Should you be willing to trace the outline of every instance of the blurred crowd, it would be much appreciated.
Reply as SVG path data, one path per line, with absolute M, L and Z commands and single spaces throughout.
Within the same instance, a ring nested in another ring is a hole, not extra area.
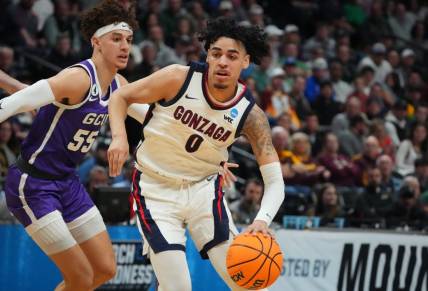
M 128 67 L 120 73 L 132 82 L 170 64 L 204 60 L 205 53 L 195 34 L 210 17 L 225 16 L 234 18 L 242 25 L 257 25 L 265 29 L 271 52 L 258 66 L 252 65 L 242 73 L 242 79 L 252 91 L 259 105 L 265 112 L 272 127 L 273 142 L 281 161 L 286 187 L 286 198 L 275 220 L 281 224 L 284 215 L 319 216 L 323 225 L 332 225 L 337 217 L 346 219 L 345 226 L 358 227 L 426 230 L 428 226 L 428 93 L 427 79 L 428 47 L 428 6 L 425 1 L 361 0 L 295 0 L 291 1 L 219 0 L 140 0 L 136 9 L 140 28 L 135 34 Z M 91 47 L 80 36 L 78 14 L 98 1 L 94 0 L 5 0 L 0 21 L 0 69 L 20 80 L 29 83 L 55 74 L 59 70 L 91 55 Z M 231 160 L 240 164 L 237 174 L 240 182 L 227 191 L 231 209 L 237 223 L 249 223 L 256 215 L 264 189 L 249 143 L 242 136 L 231 150 Z M 109 131 L 106 127 L 94 148 L 77 172 L 91 194 L 99 186 L 129 187 L 133 162 L 127 163 L 122 176 L 113 180 L 108 175 L 106 154 L 109 143 Z M 33 114 L 22 114 L 0 124 L 0 176 L 3 180 L 9 165 L 14 162 L 19 152 L 19 145 L 31 124 Z M 133 120 L 126 120 L 131 150 L 138 144 L 142 126 Z M 118 0 L 128 6 L 129 0 Z

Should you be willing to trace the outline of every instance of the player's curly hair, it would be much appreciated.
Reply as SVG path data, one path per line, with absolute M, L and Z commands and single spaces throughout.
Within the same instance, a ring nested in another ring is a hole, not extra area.
M 201 42 L 205 41 L 204 47 L 207 52 L 211 44 L 218 40 L 218 38 L 223 37 L 231 38 L 241 42 L 250 56 L 250 60 L 256 64 L 260 64 L 261 58 L 269 54 L 269 46 L 266 41 L 266 35 L 261 27 L 255 26 L 248 26 L 250 27 L 239 25 L 235 20 L 225 17 L 221 17 L 208 21 L 207 28 L 199 33 L 198 38 Z
M 89 41 L 98 28 L 111 24 L 113 23 L 125 22 L 135 31 L 138 27 L 138 23 L 136 19 L 135 13 L 135 9 L 136 5 L 135 0 L 131 0 L 129 8 L 127 8 L 117 0 L 104 0 L 92 8 L 84 12 L 80 16 L 80 21 L 81 23 L 80 28 L 84 38 Z

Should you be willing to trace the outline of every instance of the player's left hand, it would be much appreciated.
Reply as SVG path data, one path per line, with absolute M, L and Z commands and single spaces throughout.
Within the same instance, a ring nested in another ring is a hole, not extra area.
M 119 136 L 112 139 L 112 141 L 107 152 L 109 165 L 109 173 L 111 177 L 115 177 L 121 174 L 122 168 L 129 155 L 129 145 L 127 141 L 127 136 Z
M 267 224 L 265 221 L 261 220 L 254 220 L 253 223 L 246 228 L 243 233 L 245 234 L 252 235 L 257 234 L 255 233 L 260 232 L 265 236 L 270 236 L 273 238 L 275 237 L 274 232 L 270 229 L 269 229 Z
M 235 175 L 228 169 L 231 168 L 238 168 L 239 166 L 239 165 L 235 163 L 223 162 L 221 166 L 220 167 L 219 173 L 222 177 L 223 176 L 226 187 L 230 187 L 233 183 L 237 181 L 237 179 Z

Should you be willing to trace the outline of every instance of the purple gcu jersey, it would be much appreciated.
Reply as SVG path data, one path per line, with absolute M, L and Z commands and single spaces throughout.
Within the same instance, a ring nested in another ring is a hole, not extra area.
M 86 60 L 76 65 L 86 70 L 91 80 L 91 84 L 88 94 L 81 103 L 74 105 L 66 105 L 55 102 L 40 109 L 33 123 L 29 134 L 22 145 L 22 152 L 15 165 L 10 166 L 5 185 L 6 201 L 9 209 L 25 227 L 34 223 L 47 214 L 57 210 L 61 212 L 65 222 L 72 221 L 94 207 L 93 203 L 75 172 L 76 167 L 82 160 L 91 147 L 102 125 L 106 122 L 108 114 L 108 100 L 111 93 L 118 88 L 118 80 L 114 78 L 107 93 L 103 98 L 99 89 L 99 84 L 94 63 L 90 60 Z
M 110 93 L 119 87 L 115 78 L 110 86 L 109 91 L 104 97 L 100 96 L 98 80 L 94 65 L 91 60 L 87 60 L 75 65 L 84 68 L 90 76 L 91 80 L 91 88 L 85 99 L 79 104 L 69 106 L 57 103 L 50 104 L 41 108 L 36 117 L 33 123 L 29 134 L 22 144 L 21 151 L 21 157 L 31 165 L 49 174 L 56 176 L 65 176 L 75 171 L 76 167 L 83 159 L 95 140 L 101 127 L 106 121 L 108 117 L 108 110 L 107 106 Z

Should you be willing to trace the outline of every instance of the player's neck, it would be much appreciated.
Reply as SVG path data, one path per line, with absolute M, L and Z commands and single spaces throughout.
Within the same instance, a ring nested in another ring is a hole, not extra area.
M 93 55 L 91 59 L 95 65 L 99 82 L 101 86 L 102 92 L 106 92 L 107 89 L 111 83 L 115 76 L 118 70 L 114 67 L 113 66 L 109 66 L 102 58 L 102 56 Z
M 209 94 L 211 98 L 220 103 L 226 103 L 234 98 L 236 94 L 238 87 L 236 84 L 235 87 L 234 87 L 223 89 L 216 88 L 213 86 L 209 86 L 207 83 L 206 87 Z

